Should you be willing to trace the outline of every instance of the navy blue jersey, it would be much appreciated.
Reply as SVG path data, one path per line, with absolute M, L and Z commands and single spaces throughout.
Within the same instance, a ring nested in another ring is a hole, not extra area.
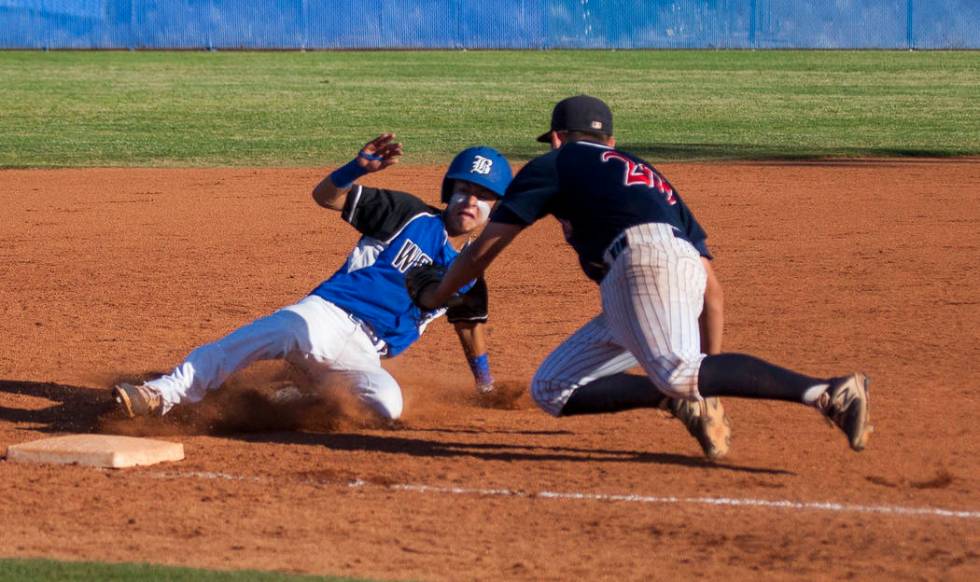
M 449 242 L 441 211 L 406 193 L 355 185 L 349 192 L 341 216 L 363 235 L 341 268 L 312 292 L 338 306 L 369 325 L 377 337 L 386 343 L 388 357 L 397 355 L 417 339 L 431 320 L 445 313 L 445 308 L 424 313 L 412 303 L 404 284 L 404 273 L 412 266 L 431 263 L 448 267 L 458 254 Z
M 590 278 L 599 282 L 604 274 L 603 252 L 628 227 L 648 223 L 664 223 L 673 226 L 678 236 L 691 242 L 704 257 L 712 258 L 705 242 L 707 236 L 672 185 L 650 165 L 635 156 L 608 146 L 590 142 L 573 142 L 532 160 L 515 177 L 490 219 L 494 222 L 510 224 L 529 225 L 551 213 L 562 223 L 566 239 L 577 252 L 583 269 Z

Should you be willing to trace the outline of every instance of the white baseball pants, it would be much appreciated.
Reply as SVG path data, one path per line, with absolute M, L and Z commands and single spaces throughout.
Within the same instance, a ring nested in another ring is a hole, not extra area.
M 667 396 L 684 399 L 700 399 L 698 388 L 698 371 L 705 355 L 701 354 L 699 319 L 703 307 L 706 282 L 706 273 L 698 252 L 689 242 L 676 237 L 671 226 L 664 224 L 644 224 L 628 228 L 624 234 L 627 240 L 614 242 L 604 257 L 610 270 L 599 285 L 603 311 L 556 348 L 542 363 L 532 380 L 531 393 L 538 405 L 548 413 L 557 416 L 576 389 L 599 378 L 621 372 L 639 364 L 657 388 Z
M 231 374 L 258 360 L 284 359 L 303 370 L 317 383 L 337 381 L 351 387 L 358 399 L 386 419 L 396 419 L 401 415 L 403 406 L 401 390 L 395 379 L 381 366 L 379 354 L 373 342 L 360 323 L 351 318 L 347 312 L 317 296 L 311 295 L 294 305 L 287 307 L 238 329 L 221 339 L 197 348 L 169 374 L 146 384 L 162 392 L 165 413 L 177 403 L 199 402 L 208 391 L 218 388 Z

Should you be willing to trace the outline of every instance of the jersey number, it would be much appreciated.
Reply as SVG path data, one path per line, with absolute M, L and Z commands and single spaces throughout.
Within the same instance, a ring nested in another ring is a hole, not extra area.
M 662 194 L 669 205 L 675 205 L 677 200 L 674 192 L 668 183 L 654 170 L 647 165 L 638 163 L 618 152 L 608 151 L 602 154 L 601 159 L 604 163 L 612 159 L 622 161 L 625 165 L 624 185 L 628 186 L 641 185 L 651 189 L 655 189 Z

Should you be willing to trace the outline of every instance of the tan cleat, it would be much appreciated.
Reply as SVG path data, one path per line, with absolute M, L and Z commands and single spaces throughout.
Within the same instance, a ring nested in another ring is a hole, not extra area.
M 711 460 L 719 460 L 728 454 L 731 444 L 731 424 L 725 413 L 724 408 L 719 398 L 713 397 L 697 401 L 670 399 L 669 408 L 673 415 L 684 423 L 689 433 L 697 439 L 706 457 Z
M 136 385 L 125 383 L 120 383 L 113 388 L 113 397 L 120 410 L 130 418 L 138 416 L 160 416 L 163 412 L 163 401 L 160 392 L 144 384 Z
M 869 390 L 870 380 L 864 373 L 856 373 L 849 376 L 837 378 L 832 381 L 829 387 L 819 399 L 817 403 L 817 407 L 829 422 L 843 431 L 847 437 L 851 448 L 856 451 L 864 450 L 873 427 L 869 424 L 870 418 L 870 395 Z
M 295 384 L 289 383 L 285 383 L 273 393 L 271 400 L 274 404 L 283 405 L 295 404 L 304 400 L 306 396 Z

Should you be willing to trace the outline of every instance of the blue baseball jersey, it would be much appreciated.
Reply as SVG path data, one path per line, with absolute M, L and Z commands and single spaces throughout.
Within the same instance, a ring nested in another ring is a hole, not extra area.
M 355 185 L 348 194 L 341 216 L 363 235 L 341 268 L 312 292 L 343 309 L 369 326 L 377 338 L 385 342 L 388 358 L 397 355 L 418 339 L 429 322 L 444 313 L 445 309 L 423 312 L 411 301 L 404 284 L 404 273 L 413 266 L 432 263 L 448 267 L 458 254 L 449 242 L 441 211 L 406 193 Z
M 607 270 L 603 262 L 603 253 L 624 230 L 635 225 L 649 223 L 664 223 L 673 226 L 676 236 L 688 240 L 704 257 L 711 258 L 706 242 L 707 235 L 671 184 L 653 167 L 638 157 L 605 145 L 589 142 L 572 142 L 530 161 L 514 179 L 489 220 L 499 223 L 529 225 L 551 213 L 562 223 L 566 239 L 578 254 L 580 263 L 587 276 L 599 282 Z

